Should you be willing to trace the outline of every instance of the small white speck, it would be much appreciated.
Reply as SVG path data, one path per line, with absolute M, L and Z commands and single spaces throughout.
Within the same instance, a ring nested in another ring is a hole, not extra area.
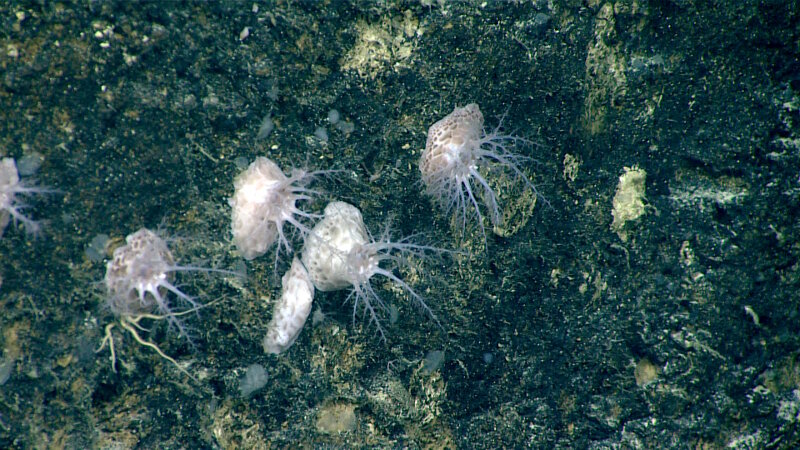
M 123 56 L 125 64 L 129 66 L 133 65 L 138 60 L 137 56 L 128 54 L 129 53 L 123 52 Z

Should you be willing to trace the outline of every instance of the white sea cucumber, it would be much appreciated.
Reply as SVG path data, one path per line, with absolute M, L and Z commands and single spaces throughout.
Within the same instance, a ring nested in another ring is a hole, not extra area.
M 448 115 L 430 126 L 427 137 L 426 146 L 421 155 L 419 166 L 426 192 L 438 202 L 448 214 L 452 212 L 456 215 L 463 228 L 467 223 L 468 210 L 472 209 L 484 236 L 483 215 L 476 196 L 482 191 L 483 202 L 492 225 L 498 226 L 502 219 L 502 211 L 496 195 L 485 175 L 481 173 L 481 168 L 508 170 L 536 193 L 536 188 L 520 169 L 519 164 L 530 159 L 511 152 L 509 148 L 515 144 L 528 141 L 516 136 L 501 134 L 499 124 L 490 134 L 483 130 L 484 118 L 477 104 L 471 103 L 461 108 L 457 107 Z
M 302 253 L 302 259 L 315 286 L 321 291 L 333 291 L 348 288 L 353 288 L 347 299 L 353 301 L 353 320 L 361 308 L 368 314 L 368 324 L 374 324 L 383 339 L 385 338 L 384 329 L 380 318 L 391 315 L 391 308 L 376 293 L 371 283 L 373 276 L 379 275 L 387 278 L 407 292 L 417 305 L 438 323 L 434 314 L 421 297 L 403 280 L 392 272 L 393 267 L 381 267 L 382 263 L 404 264 L 407 256 L 413 255 L 423 258 L 432 253 L 442 253 L 443 250 L 430 246 L 415 244 L 406 239 L 395 242 L 390 241 L 389 230 L 387 226 L 378 240 L 374 239 L 366 230 L 361 213 L 356 207 L 344 202 L 331 202 L 326 206 L 323 217 L 308 235 Z
M 282 294 L 280 299 L 274 306 L 273 315 L 267 327 L 268 331 L 262 342 L 266 353 L 280 354 L 292 346 L 302 330 L 311 310 L 314 294 L 314 286 L 305 267 L 299 259 L 295 256 L 290 268 L 282 278 Z
M 232 208 L 232 217 L 231 228 L 236 246 L 245 259 L 251 260 L 264 254 L 277 241 L 288 253 L 292 253 L 292 245 L 284 230 L 284 224 L 288 223 L 305 235 L 309 230 L 302 220 L 316 217 L 302 210 L 297 206 L 298 202 L 311 199 L 319 193 L 305 187 L 318 175 L 330 172 L 326 171 L 309 172 L 301 169 L 291 169 L 291 176 L 286 176 L 275 162 L 265 157 L 258 157 L 248 168 L 238 175 L 234 181 L 235 193 L 228 203 Z

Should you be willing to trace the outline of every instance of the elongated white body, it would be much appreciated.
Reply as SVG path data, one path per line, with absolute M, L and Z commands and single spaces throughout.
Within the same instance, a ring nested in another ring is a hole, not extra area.
M 282 294 L 280 300 L 275 304 L 272 318 L 269 323 L 267 333 L 263 340 L 263 346 L 266 353 L 280 354 L 290 348 L 299 335 L 310 313 L 315 289 L 304 266 L 299 259 L 295 257 L 289 270 L 282 278 Z

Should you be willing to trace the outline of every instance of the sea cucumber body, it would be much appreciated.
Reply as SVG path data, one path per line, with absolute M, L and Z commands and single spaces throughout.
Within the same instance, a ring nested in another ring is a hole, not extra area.
M 269 323 L 267 333 L 263 340 L 263 346 L 266 353 L 280 354 L 290 348 L 299 335 L 310 313 L 314 296 L 314 286 L 305 268 L 299 259 L 295 257 L 289 270 L 282 278 L 282 295 L 279 301 L 275 304 L 272 318 Z

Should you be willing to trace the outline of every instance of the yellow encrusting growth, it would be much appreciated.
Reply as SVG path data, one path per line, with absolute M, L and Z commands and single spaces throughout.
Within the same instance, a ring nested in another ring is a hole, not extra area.
M 642 216 L 645 212 L 645 190 L 646 172 L 634 165 L 632 168 L 627 167 L 623 168 L 625 172 L 619 177 L 619 181 L 613 201 L 613 221 L 611 225 L 611 229 L 616 232 L 622 241 L 627 241 L 627 234 L 626 225 Z

